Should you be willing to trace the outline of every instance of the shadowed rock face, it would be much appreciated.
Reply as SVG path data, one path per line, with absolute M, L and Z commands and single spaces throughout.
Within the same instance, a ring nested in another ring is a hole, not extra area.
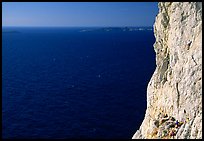
M 193 139 L 202 138 L 202 2 L 161 2 L 158 4 L 159 10 L 154 26 L 154 31 L 156 39 L 154 46 L 156 54 L 156 61 L 157 67 L 148 85 L 147 92 L 147 107 L 145 117 L 139 130 L 134 134 L 133 138 L 183 138 L 191 138 Z M 159 124 L 159 121 L 163 119 L 162 114 L 166 114 L 170 117 L 176 118 L 174 122 L 178 121 L 180 125 L 176 126 L 168 126 L 166 121 Z M 169 134 L 172 129 L 174 131 L 174 135 Z M 157 125 L 155 125 L 155 120 L 158 120 Z M 163 135 L 163 130 L 166 130 Z M 170 127 L 167 129 L 164 127 Z

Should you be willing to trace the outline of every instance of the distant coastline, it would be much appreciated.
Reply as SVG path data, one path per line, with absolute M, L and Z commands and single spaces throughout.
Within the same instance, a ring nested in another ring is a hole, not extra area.
M 125 32 L 126 31 L 130 32 L 135 31 L 145 31 L 150 30 L 148 31 L 153 31 L 153 27 L 151 26 L 132 26 L 116 27 L 117 26 L 113 27 L 109 26 L 105 27 L 98 27 L 94 26 L 90 27 L 33 27 L 29 26 L 21 27 L 5 26 L 7 27 L 2 27 L 2 33 L 20 33 L 20 31 L 17 31 L 17 28 L 46 28 L 44 29 L 51 28 L 69 28 L 80 29 L 79 33 L 80 32 L 84 32 L 101 31 L 109 32 L 112 31 L 117 31 L 121 32 L 121 31 Z
M 79 32 L 95 31 L 97 30 L 104 31 L 108 31 L 106 32 L 114 30 L 123 31 L 134 31 L 149 30 L 153 30 L 153 27 L 99 27 L 101 28 L 93 29 L 88 29 L 90 30 L 84 29 Z
M 21 33 L 18 31 L 2 31 L 2 33 Z

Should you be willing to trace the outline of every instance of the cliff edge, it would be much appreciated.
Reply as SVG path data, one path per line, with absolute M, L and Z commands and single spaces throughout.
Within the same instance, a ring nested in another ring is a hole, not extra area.
M 139 129 L 133 136 L 132 139 L 143 138 L 155 138 L 164 139 L 162 138 L 187 139 L 191 138 L 193 139 L 202 138 L 202 2 L 161 2 L 158 4 L 159 12 L 155 20 L 154 29 L 156 40 L 154 47 L 156 54 L 156 69 L 147 87 L 147 107 L 145 117 Z

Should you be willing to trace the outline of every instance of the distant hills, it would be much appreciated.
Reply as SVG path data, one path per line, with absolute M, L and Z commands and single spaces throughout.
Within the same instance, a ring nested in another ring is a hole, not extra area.
M 18 31 L 2 31 L 2 33 L 21 33 Z
M 99 31 L 107 31 L 105 32 L 114 31 L 136 31 L 149 30 L 153 30 L 153 27 L 105 27 L 101 28 L 96 28 L 84 29 L 80 30 L 80 32 L 84 32 Z

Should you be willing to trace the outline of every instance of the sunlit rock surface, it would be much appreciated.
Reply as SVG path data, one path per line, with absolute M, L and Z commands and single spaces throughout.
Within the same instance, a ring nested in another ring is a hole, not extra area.
M 157 66 L 153 75 L 148 85 L 147 92 L 147 107 L 145 116 L 141 126 L 133 136 L 132 139 L 143 138 L 166 138 L 193 139 L 202 138 L 202 2 L 161 2 L 158 4 L 159 10 L 154 26 L 154 31 L 156 39 L 154 46 L 156 54 L 156 64 Z

